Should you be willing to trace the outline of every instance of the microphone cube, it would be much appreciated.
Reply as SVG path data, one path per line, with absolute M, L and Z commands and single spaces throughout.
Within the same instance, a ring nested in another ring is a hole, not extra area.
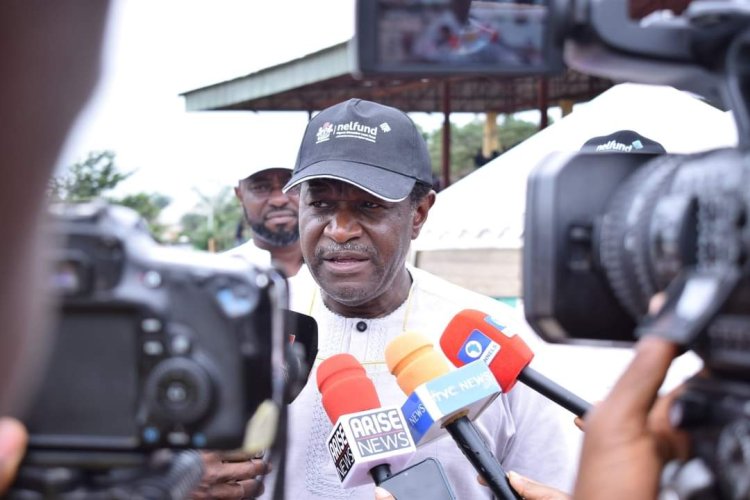
M 386 407 L 343 415 L 337 420 L 327 440 L 328 448 L 343 487 L 348 488 L 374 483 L 369 473 L 372 468 L 382 464 L 388 464 L 392 469 L 400 470 L 407 464 L 416 450 L 416 447 L 401 409 L 397 407 Z
M 501 393 L 501 389 L 489 368 L 482 360 L 478 360 L 418 386 L 402 406 L 402 412 L 406 418 L 409 430 L 415 443 L 423 444 L 445 435 L 444 425 L 459 415 L 465 415 L 471 420 L 477 418 L 496 397 Z

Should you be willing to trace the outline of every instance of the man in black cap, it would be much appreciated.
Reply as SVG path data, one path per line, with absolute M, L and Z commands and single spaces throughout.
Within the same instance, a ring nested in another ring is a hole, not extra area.
M 405 264 L 411 240 L 417 237 L 437 196 L 431 187 L 432 173 L 427 147 L 419 131 L 407 115 L 397 109 L 354 98 L 324 110 L 310 120 L 302 141 L 294 172 L 285 190 L 300 189 L 300 243 L 307 266 L 290 281 L 295 290 L 292 308 L 316 318 L 319 329 L 319 361 L 337 353 L 350 352 L 363 364 L 376 386 L 382 405 L 400 405 L 405 397 L 384 362 L 385 345 L 406 330 L 421 332 L 437 345 L 444 328 L 458 311 L 471 307 L 485 311 L 513 331 L 514 311 L 493 299 L 466 290 Z M 513 391 L 497 398 L 476 423 L 496 457 L 508 471 L 514 470 L 564 490 L 570 487 L 574 462 L 562 437 L 565 414 L 525 387 L 516 386 Z M 323 409 L 313 376 L 290 408 L 286 490 L 289 498 L 373 498 L 372 486 L 347 491 L 342 489 L 325 441 L 332 426 Z M 477 475 L 451 439 L 439 439 L 419 448 L 412 464 L 430 456 L 439 458 L 459 498 L 490 498 L 491 492 L 473 479 Z M 300 281 L 306 281 L 308 293 L 301 293 Z
M 302 265 L 302 258 L 298 242 L 298 201 L 296 193 L 283 193 L 282 189 L 289 180 L 292 172 L 291 167 L 279 166 L 257 165 L 254 167 L 238 170 L 237 174 L 238 180 L 234 192 L 242 208 L 244 217 L 252 232 L 252 238 L 238 246 L 227 251 L 229 255 L 237 256 L 262 267 L 275 266 L 283 272 L 287 277 L 296 274 Z

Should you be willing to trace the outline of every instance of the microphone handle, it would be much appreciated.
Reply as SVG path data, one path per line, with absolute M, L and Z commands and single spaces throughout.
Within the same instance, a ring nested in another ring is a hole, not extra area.
M 518 380 L 537 392 L 571 412 L 579 417 L 583 417 L 585 413 L 589 411 L 592 405 L 551 380 L 527 365 L 518 376 Z
M 373 479 L 376 486 L 380 486 L 382 482 L 392 476 L 389 464 L 380 464 L 370 469 L 369 473 Z
M 470 420 L 465 415 L 444 426 L 471 464 L 488 485 L 490 489 L 498 499 L 507 500 L 515 500 L 523 498 L 510 486 L 504 470 L 487 446 L 484 440 Z

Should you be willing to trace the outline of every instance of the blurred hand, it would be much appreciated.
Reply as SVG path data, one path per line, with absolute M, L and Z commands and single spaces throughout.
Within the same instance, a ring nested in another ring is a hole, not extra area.
M 635 356 L 606 399 L 594 407 L 585 417 L 585 432 L 578 477 L 574 495 L 576 499 L 642 499 L 657 498 L 660 474 L 665 462 L 675 458 L 686 458 L 689 454 L 689 444 L 687 436 L 671 427 L 668 417 L 668 409 L 681 389 L 657 400 L 657 395 L 671 362 L 679 352 L 677 346 L 661 338 L 647 337 L 637 343 Z
M 13 481 L 17 472 L 18 467 L 25 453 L 28 437 L 25 427 L 18 421 L 12 418 L 0 418 L 0 496 L 9 488 Z
M 508 474 L 509 481 L 514 490 L 525 500 L 569 500 L 570 498 L 567 494 L 554 488 L 542 484 L 531 480 L 511 470 Z
M 205 451 L 201 453 L 204 463 L 205 470 L 203 478 L 200 484 L 193 493 L 191 499 L 196 500 L 222 500 L 256 498 L 265 491 L 260 477 L 270 472 L 270 465 L 250 455 L 234 451 L 221 452 L 217 451 Z

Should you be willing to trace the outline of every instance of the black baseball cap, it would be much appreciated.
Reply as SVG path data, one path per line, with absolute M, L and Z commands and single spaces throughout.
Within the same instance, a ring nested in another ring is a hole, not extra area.
M 426 144 L 415 124 L 405 113 L 395 108 L 360 99 L 351 99 L 322 110 L 308 124 L 301 143 L 295 167 L 291 178 L 284 188 L 284 192 L 303 182 L 314 179 L 332 179 L 346 182 L 386 201 L 400 201 L 408 197 L 417 181 L 432 185 L 431 163 Z
M 659 143 L 653 140 L 643 136 L 632 130 L 619 130 L 608 135 L 595 137 L 590 139 L 584 143 L 580 150 L 583 152 L 615 152 L 628 153 L 651 154 L 662 154 L 666 153 L 665 148 Z

